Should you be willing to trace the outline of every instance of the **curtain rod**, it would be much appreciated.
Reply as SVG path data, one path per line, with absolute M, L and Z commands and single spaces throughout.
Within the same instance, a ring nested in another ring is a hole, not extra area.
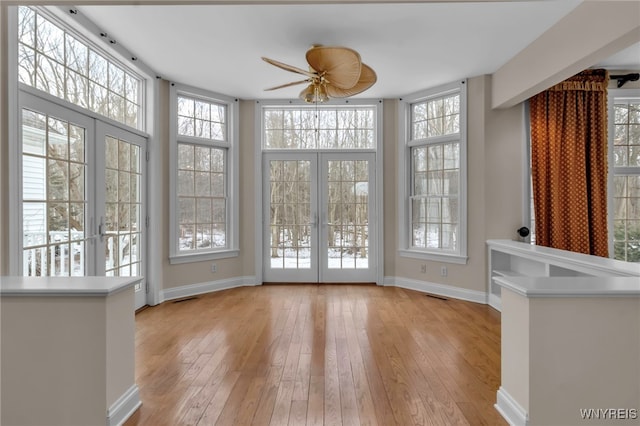
M 628 73 L 630 74 L 610 75 L 610 79 L 614 79 L 617 80 L 617 87 L 620 88 L 626 83 L 629 81 L 638 81 L 640 78 L 640 73 Z

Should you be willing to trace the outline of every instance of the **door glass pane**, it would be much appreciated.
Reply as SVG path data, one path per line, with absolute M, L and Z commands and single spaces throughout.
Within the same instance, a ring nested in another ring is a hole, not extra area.
M 141 256 L 140 249 L 142 226 L 141 207 L 142 200 L 140 183 L 142 176 L 140 146 L 107 135 L 105 142 L 106 168 L 105 193 L 106 197 L 104 230 L 105 234 L 105 271 L 107 276 L 137 276 L 140 270 Z
M 369 205 L 368 160 L 328 160 L 327 165 L 328 190 L 327 201 L 327 218 L 328 245 L 327 268 L 332 269 L 369 269 L 369 237 L 368 233 L 369 225 Z
M 269 174 L 270 200 L 270 263 L 272 269 L 311 269 L 311 233 L 310 216 L 311 162 L 307 160 L 275 160 L 270 162 Z
M 85 129 L 74 125 L 66 121 L 23 108 L 22 113 L 22 169 L 23 255 L 23 275 L 28 276 L 84 276 L 86 268 L 85 222 L 86 206 L 85 181 L 87 164 L 85 158 Z

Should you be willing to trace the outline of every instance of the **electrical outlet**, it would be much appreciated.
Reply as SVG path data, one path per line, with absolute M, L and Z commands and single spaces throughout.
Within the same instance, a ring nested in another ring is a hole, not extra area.
M 443 265 L 441 267 L 441 275 L 442 277 L 446 277 L 447 275 L 447 267 Z
M 421 273 L 426 273 L 426 264 L 422 264 L 420 268 Z
M 212 263 L 211 266 L 211 271 L 212 273 L 216 273 L 217 271 L 217 265 L 216 263 Z

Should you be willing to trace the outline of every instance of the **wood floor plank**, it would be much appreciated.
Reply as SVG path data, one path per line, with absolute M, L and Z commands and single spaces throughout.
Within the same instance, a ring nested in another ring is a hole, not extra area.
M 235 421 L 239 413 L 239 409 L 243 404 L 243 403 L 253 379 L 252 375 L 241 373 L 234 385 L 230 393 L 216 422 L 216 426 L 232 426 L 240 423 Z
M 291 404 L 289 419 L 288 426 L 300 426 L 306 424 L 307 408 L 307 401 L 297 400 L 293 400 Z
M 295 379 L 294 392 L 292 398 L 293 400 L 302 401 L 307 401 L 309 396 L 310 367 L 311 367 L 311 353 L 301 353 L 299 357 L 298 366 Z
M 289 421 L 290 411 L 291 407 L 294 384 L 293 380 L 281 380 L 276 397 L 273 412 L 271 418 L 270 425 L 274 426 L 287 425 Z
M 174 426 L 193 425 L 307 425 L 311 426 L 348 425 L 408 426 L 413 425 L 507 425 L 493 406 L 500 383 L 500 314 L 491 308 L 470 302 L 434 299 L 418 292 L 395 287 L 347 284 L 333 285 L 285 284 L 239 288 L 202 295 L 178 303 L 168 302 L 136 313 L 136 380 L 143 404 L 124 425 Z
M 310 379 L 308 404 L 307 405 L 307 411 L 306 426 L 322 426 L 324 423 L 324 385 L 325 381 L 323 376 L 311 376 Z
M 355 386 L 353 380 L 353 374 L 346 341 L 345 337 L 336 339 L 336 347 L 338 374 L 338 378 L 340 393 L 341 413 L 342 425 L 351 425 L 355 426 L 360 424 Z
M 257 408 L 251 424 L 254 425 L 269 425 L 270 423 L 279 387 L 281 381 L 283 366 L 272 366 L 270 370 Z
M 266 382 L 266 376 L 254 376 L 244 397 L 242 403 L 238 409 L 236 420 L 236 425 L 248 425 L 252 423 L 255 414 Z
M 413 401 L 410 390 L 406 388 L 405 383 L 399 375 L 394 370 L 391 362 L 387 355 L 385 348 L 385 340 L 381 337 L 387 332 L 379 319 L 372 318 L 366 334 L 362 333 L 359 336 L 362 347 L 371 349 L 371 356 L 378 369 L 381 380 L 384 386 L 384 391 L 388 398 L 393 415 L 395 424 L 402 425 L 425 424 L 426 419 L 422 418 L 424 410 L 413 406 Z
M 343 311 L 343 318 L 345 330 L 345 344 L 349 354 L 349 359 L 351 364 L 355 395 L 357 399 L 357 404 L 360 422 L 361 425 L 369 425 L 373 426 L 378 424 L 375 415 L 375 408 L 371 392 L 371 387 L 369 384 L 361 352 L 357 342 L 357 334 L 352 311 Z
M 324 288 L 318 290 L 316 309 L 313 324 L 314 329 L 313 334 L 313 344 L 311 366 L 311 375 L 316 376 L 324 376 L 324 369 L 325 359 L 324 359 L 326 339 L 326 298 Z
M 240 375 L 240 373 L 236 371 L 231 371 L 224 377 L 220 386 L 211 400 L 197 424 L 202 426 L 215 425 L 225 406 L 233 388 Z
M 342 409 L 340 397 L 340 386 L 338 368 L 336 340 L 335 336 L 336 326 L 336 314 L 335 303 L 329 303 L 327 311 L 327 323 L 325 353 L 325 365 L 324 370 L 325 374 L 324 401 L 324 425 L 342 425 Z

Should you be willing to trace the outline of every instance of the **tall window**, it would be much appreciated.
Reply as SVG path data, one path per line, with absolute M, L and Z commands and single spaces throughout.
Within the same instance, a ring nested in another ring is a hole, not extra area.
M 142 87 L 141 78 L 128 71 L 70 32 L 55 23 L 40 11 L 22 5 L 18 10 L 18 78 L 20 82 L 134 128 L 142 129 Z
M 613 114 L 610 118 L 613 122 L 614 129 L 612 137 L 613 163 L 610 168 L 613 172 L 613 211 L 608 215 L 613 221 L 613 258 L 631 262 L 640 262 L 640 97 L 634 98 L 617 98 L 613 99 Z
M 408 177 L 406 187 L 407 211 L 403 216 L 409 222 L 404 224 L 405 229 L 400 231 L 406 235 L 405 250 L 401 250 L 401 254 L 427 258 L 432 254 L 439 260 L 465 261 L 466 252 L 466 220 L 464 216 L 465 190 L 464 186 L 466 141 L 464 127 L 466 113 L 464 83 L 413 96 L 403 103 L 407 126 L 405 136 L 406 149 L 403 161 Z
M 175 173 L 174 177 L 175 197 L 173 220 L 174 236 L 172 255 L 172 262 L 177 263 L 194 260 L 200 255 L 218 257 L 234 256 L 235 239 L 234 230 L 235 222 L 233 189 L 235 185 L 233 177 L 236 170 L 233 119 L 237 104 L 235 100 L 197 90 L 174 86 L 172 93 L 172 103 L 174 107 Z

